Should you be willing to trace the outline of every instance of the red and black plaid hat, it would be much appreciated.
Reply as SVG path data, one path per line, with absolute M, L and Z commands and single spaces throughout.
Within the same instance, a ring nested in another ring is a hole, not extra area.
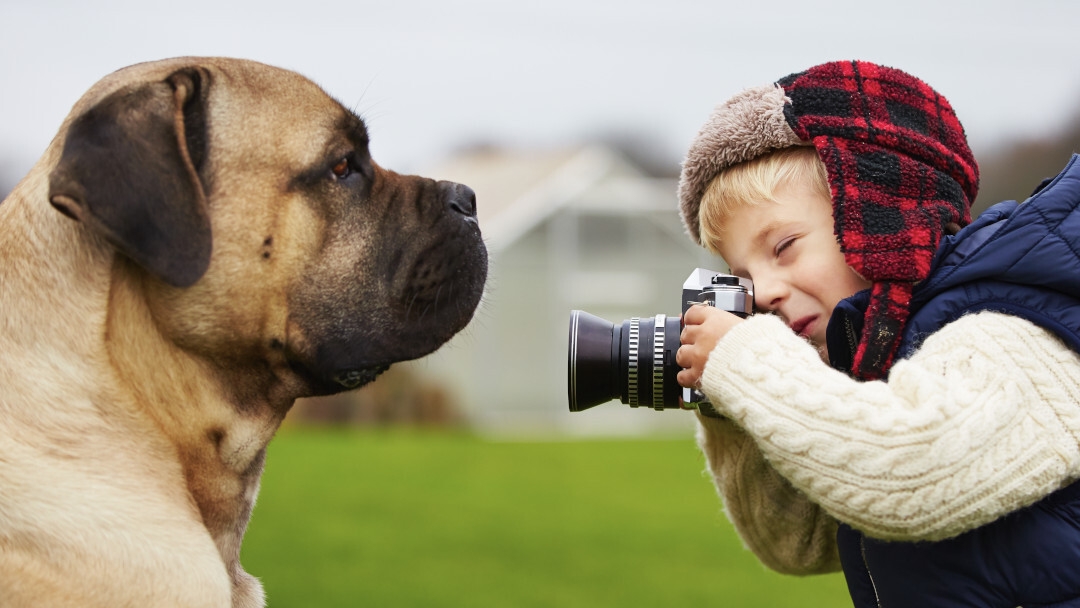
M 702 196 L 713 178 L 728 167 L 792 145 L 813 145 L 827 170 L 834 209 L 834 229 L 848 265 L 872 283 L 871 300 L 851 373 L 862 380 L 882 377 L 891 366 L 909 311 L 908 307 L 913 285 L 927 277 L 934 254 L 949 224 L 966 225 L 970 220 L 969 208 L 978 190 L 978 169 L 962 127 L 947 100 L 922 81 L 902 71 L 862 61 L 829 62 L 783 78 L 774 85 L 747 89 L 716 108 L 693 142 L 684 164 L 678 192 L 684 223 L 691 237 L 700 244 L 699 207 Z

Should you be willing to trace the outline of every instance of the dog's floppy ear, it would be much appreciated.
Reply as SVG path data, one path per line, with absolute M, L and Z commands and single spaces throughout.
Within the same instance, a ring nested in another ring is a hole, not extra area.
M 61 212 L 92 227 L 123 253 L 161 279 L 174 286 L 185 287 L 197 282 L 209 265 L 212 242 L 205 190 L 199 174 L 206 156 L 206 93 L 210 75 L 194 67 L 176 72 L 163 81 L 143 83 L 117 90 L 74 119 L 67 134 L 59 163 L 50 175 L 49 201 Z

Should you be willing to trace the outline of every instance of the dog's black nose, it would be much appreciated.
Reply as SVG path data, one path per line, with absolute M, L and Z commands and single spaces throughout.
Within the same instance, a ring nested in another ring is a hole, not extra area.
M 464 216 L 475 218 L 476 214 L 476 205 L 475 192 L 467 186 L 458 183 L 446 181 L 440 181 L 438 184 L 441 196 L 450 209 Z

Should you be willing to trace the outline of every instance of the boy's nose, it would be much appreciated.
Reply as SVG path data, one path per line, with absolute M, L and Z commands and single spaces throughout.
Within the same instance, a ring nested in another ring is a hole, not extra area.
M 789 290 L 784 282 L 768 278 L 762 279 L 754 277 L 754 287 L 755 307 L 761 311 L 772 312 L 776 311 L 788 296 Z

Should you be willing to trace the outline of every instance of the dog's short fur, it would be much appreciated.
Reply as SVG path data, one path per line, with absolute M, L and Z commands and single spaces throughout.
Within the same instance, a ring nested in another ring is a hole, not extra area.
M 364 122 L 309 81 L 295 73 L 248 61 L 214 58 L 179 58 L 129 67 L 104 78 L 78 102 L 38 164 L 0 205 L 0 606 L 263 606 L 263 588 L 238 564 L 240 545 L 258 488 L 266 445 L 296 398 L 360 387 L 393 362 L 429 354 L 466 325 L 479 301 L 488 268 L 471 190 L 458 184 L 396 174 L 373 163 Z

